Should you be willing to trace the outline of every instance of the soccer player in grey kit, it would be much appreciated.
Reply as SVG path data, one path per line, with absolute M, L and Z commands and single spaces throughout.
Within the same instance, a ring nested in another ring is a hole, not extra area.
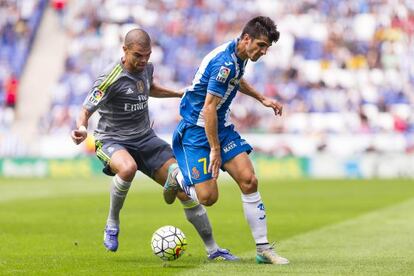
M 71 136 L 75 143 L 79 144 L 86 139 L 88 122 L 91 115 L 98 110 L 100 117 L 97 128 L 94 133 L 97 157 L 104 163 L 103 173 L 113 176 L 110 197 L 110 208 L 104 233 L 104 244 L 107 249 L 114 252 L 118 249 L 119 215 L 132 181 L 138 169 L 161 185 L 170 183 L 172 187 L 176 185 L 176 176 L 179 170 L 170 145 L 158 137 L 151 128 L 148 109 L 148 97 L 181 97 L 182 93 L 164 88 L 153 82 L 153 64 L 148 62 L 151 54 L 151 40 L 148 34 L 142 29 L 133 29 L 126 34 L 123 47 L 124 55 L 119 62 L 112 64 L 108 70 L 96 80 L 93 87 L 85 100 L 77 121 L 77 129 L 72 131 Z M 210 223 L 205 208 L 197 202 L 189 198 L 185 193 L 164 189 L 164 196 L 167 202 L 171 203 L 177 196 L 183 205 L 187 219 L 193 224 L 205 244 L 209 259 L 237 260 L 238 258 L 225 249 L 220 248 L 214 240 Z

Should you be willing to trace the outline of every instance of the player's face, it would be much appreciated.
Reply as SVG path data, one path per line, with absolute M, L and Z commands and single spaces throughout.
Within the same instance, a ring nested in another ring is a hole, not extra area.
M 261 37 L 255 39 L 250 37 L 248 37 L 247 45 L 246 48 L 246 52 L 248 56 L 249 59 L 254 62 L 256 61 L 262 56 L 266 54 L 268 49 L 271 45 L 269 42 L 268 38 L 265 36 L 259 36 Z
M 127 66 L 134 71 L 140 72 L 144 70 L 144 69 L 147 64 L 151 54 L 151 47 L 143 47 L 138 44 L 133 44 L 128 47 L 124 46 L 125 60 L 126 66 Z

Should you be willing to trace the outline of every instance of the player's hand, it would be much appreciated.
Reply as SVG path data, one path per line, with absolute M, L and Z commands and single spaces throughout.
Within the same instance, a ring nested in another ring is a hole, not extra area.
M 218 178 L 222 160 L 221 159 L 220 149 L 217 150 L 211 150 L 210 155 L 210 160 L 208 168 L 208 173 L 212 173 L 213 180 Z
M 180 88 L 182 89 L 178 90 L 179 97 L 182 98 L 187 91 L 188 89 L 188 87 L 183 87 L 185 88 Z
M 276 100 L 269 98 L 266 97 L 262 102 L 262 103 L 264 106 L 272 108 L 274 111 L 274 113 L 277 117 L 277 115 L 281 116 L 282 114 L 283 108 L 282 104 L 278 103 Z
M 185 93 L 185 89 L 184 88 L 177 91 L 177 93 L 179 98 L 182 98 L 183 97 Z
M 71 132 L 71 137 L 74 143 L 77 145 L 83 142 L 87 137 L 87 131 L 85 127 L 80 127 L 80 128 Z

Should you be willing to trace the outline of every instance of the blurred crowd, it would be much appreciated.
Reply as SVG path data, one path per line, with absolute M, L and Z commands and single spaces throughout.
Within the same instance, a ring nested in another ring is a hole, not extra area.
M 414 133 L 414 39 L 414 2 L 410 0 L 353 0 L 347 1 L 333 0 L 319 1 L 313 0 L 289 1 L 255 0 L 240 1 L 222 0 L 84 0 L 70 2 L 63 19 L 64 28 L 71 39 L 65 63 L 65 71 L 54 90 L 52 111 L 42 120 L 43 128 L 48 133 L 67 133 L 74 124 L 76 115 L 86 94 L 91 87 L 94 79 L 108 63 L 121 57 L 122 38 L 131 27 L 140 26 L 149 32 L 153 40 L 153 53 L 151 59 L 155 66 L 155 76 L 157 81 L 166 87 L 181 88 L 189 85 L 203 56 L 218 45 L 238 36 L 244 24 L 250 18 L 257 15 L 267 15 L 274 19 L 281 33 L 281 38 L 259 62 L 249 64 L 245 77 L 267 96 L 276 98 L 284 103 L 284 119 L 275 119 L 270 112 L 248 97 L 241 95 L 237 97 L 232 109 L 234 122 L 242 132 L 301 133 Z M 178 101 L 151 99 L 150 110 L 156 132 L 163 133 L 171 132 L 179 120 Z
M 22 1 L 14 0 L 0 0 L 0 130 L 6 130 L 10 128 L 14 119 L 14 110 L 18 98 L 17 96 L 19 84 L 19 80 L 25 64 L 39 23 L 47 0 L 26 0 Z

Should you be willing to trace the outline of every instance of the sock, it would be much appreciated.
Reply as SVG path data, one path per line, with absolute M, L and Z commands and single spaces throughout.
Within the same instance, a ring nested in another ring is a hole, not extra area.
M 183 188 L 185 184 L 184 178 L 181 172 L 181 170 L 180 170 L 177 175 L 176 178 L 176 179 L 179 184 L 181 188 Z
M 111 227 L 118 226 L 120 222 L 119 219 L 119 215 L 125 200 L 126 196 L 131 185 L 131 183 L 123 180 L 117 175 L 115 175 L 112 180 L 112 185 L 110 193 L 110 208 L 107 220 L 107 225 Z
M 193 186 L 188 186 L 188 194 L 189 192 L 188 196 L 198 203 L 199 202 L 195 188 L 194 184 Z
M 184 209 L 187 220 L 191 222 L 196 229 L 199 235 L 202 239 L 204 243 L 207 252 L 210 254 L 214 252 L 219 248 L 213 237 L 211 224 L 210 224 L 205 207 L 191 199 L 186 201 L 181 201 L 184 207 Z
M 258 253 L 262 253 L 263 251 L 268 249 L 272 247 L 271 246 L 269 243 L 265 243 L 261 244 L 256 244 L 256 249 Z
M 176 179 L 177 181 L 184 192 L 192 199 L 198 203 L 199 202 L 194 185 L 188 186 L 185 183 L 185 181 L 181 171 L 177 174 Z
M 260 251 L 265 247 L 269 247 L 267 236 L 267 226 L 265 209 L 259 192 L 256 192 L 251 194 L 242 194 L 242 198 L 244 213 L 249 225 L 254 239 L 257 246 L 257 250 Z

